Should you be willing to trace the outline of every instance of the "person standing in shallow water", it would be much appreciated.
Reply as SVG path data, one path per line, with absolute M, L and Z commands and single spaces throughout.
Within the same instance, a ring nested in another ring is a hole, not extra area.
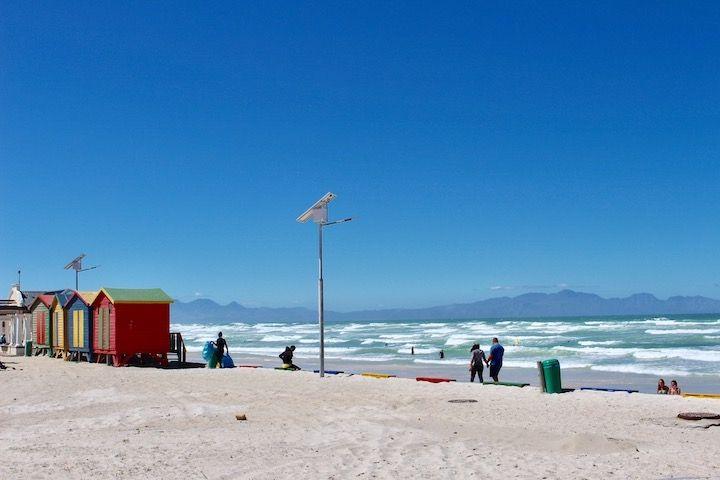
M 222 360 L 224 356 L 226 349 L 229 354 L 229 349 L 227 343 L 223 336 L 222 332 L 218 332 L 218 337 L 214 344 L 216 348 L 215 354 L 217 362 L 219 368 L 223 368 L 222 365 Z
M 490 376 L 495 382 L 499 381 L 498 377 L 502 364 L 504 353 L 504 348 L 500 345 L 499 340 L 496 336 L 492 340 L 492 344 L 489 356 L 486 362 L 490 370 Z
M 471 382 L 474 382 L 475 377 L 477 373 L 477 375 L 480 383 L 483 384 L 483 363 L 487 361 L 483 350 L 479 348 L 479 344 L 474 344 L 471 348 L 471 358 L 470 362 L 469 369 L 471 373 Z

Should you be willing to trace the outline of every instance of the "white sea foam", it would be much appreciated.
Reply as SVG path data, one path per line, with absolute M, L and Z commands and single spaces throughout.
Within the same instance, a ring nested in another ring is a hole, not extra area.
M 529 359 L 518 359 L 514 360 L 503 360 L 503 367 L 524 368 L 536 368 L 537 360 Z M 573 361 L 563 360 L 561 363 L 561 369 L 571 369 L 588 368 L 593 364 L 586 362 L 577 362 Z
M 641 350 L 637 348 L 614 348 L 592 347 L 581 347 L 559 346 L 554 346 L 551 350 L 570 352 L 588 356 L 601 357 L 617 357 L 629 355 Z
M 472 336 L 456 334 L 457 335 L 452 335 L 446 340 L 445 345 L 450 347 L 454 346 L 458 346 L 466 344 L 471 344 L 477 341 L 477 336 Z
M 687 334 L 711 334 L 720 333 L 720 329 L 672 329 L 666 330 L 650 329 L 645 331 L 645 333 L 653 335 L 664 335 Z
M 591 370 L 599 371 L 623 373 L 645 374 L 659 376 L 671 376 L 680 377 L 692 375 L 694 373 L 680 369 L 670 369 L 660 366 L 651 366 L 640 364 L 611 364 L 609 365 L 596 365 L 590 366 Z
M 470 363 L 468 360 L 458 359 L 442 359 L 444 360 L 436 359 L 424 359 L 418 358 L 413 360 L 414 363 L 425 364 L 450 365 L 460 365 L 466 366 Z
M 632 354 L 634 357 L 642 360 L 650 360 L 672 358 L 680 358 L 688 360 L 704 362 L 720 362 L 720 350 L 705 350 L 697 349 L 675 348 L 667 348 L 663 349 L 651 349 L 638 351 Z
M 267 335 L 262 338 L 258 341 L 265 342 L 290 342 L 301 339 L 303 337 L 299 335 L 288 336 L 272 335 Z
M 347 357 L 338 357 L 342 360 L 356 362 L 354 361 L 363 362 L 386 362 L 396 360 L 398 360 L 398 357 L 391 355 L 378 355 L 370 356 L 362 355 L 364 356 L 357 355 L 359 356 Z
M 590 328 L 585 325 L 573 325 L 564 323 L 555 325 L 545 323 L 537 324 L 540 322 L 533 322 L 536 324 L 525 327 L 529 330 L 538 331 L 554 334 L 560 334 L 584 330 L 588 330 Z
M 404 342 L 409 340 L 418 339 L 422 338 L 422 334 L 384 334 L 379 336 L 379 338 L 383 339 L 387 342 L 399 341 Z
M 610 345 L 613 345 L 622 343 L 621 341 L 617 340 L 609 340 L 607 341 L 579 341 L 578 344 L 584 346 Z

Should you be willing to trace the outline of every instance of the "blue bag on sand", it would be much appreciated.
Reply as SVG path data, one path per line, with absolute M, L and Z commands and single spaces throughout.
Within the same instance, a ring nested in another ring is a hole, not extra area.
M 222 368 L 234 368 L 235 366 L 233 361 L 231 357 L 227 354 L 225 354 L 222 359 Z
M 206 361 L 210 361 L 210 359 L 214 356 L 216 348 L 211 341 L 207 341 L 204 346 L 203 349 L 202 354 L 202 358 Z

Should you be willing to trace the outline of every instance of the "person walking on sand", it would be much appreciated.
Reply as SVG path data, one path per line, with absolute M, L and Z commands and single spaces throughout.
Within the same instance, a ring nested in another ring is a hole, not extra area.
M 213 343 L 216 347 L 215 355 L 217 362 L 218 368 L 223 368 L 222 364 L 222 360 L 225 354 L 226 349 L 229 354 L 229 349 L 226 341 L 223 337 L 223 333 L 219 331 L 217 340 Z
M 293 370 L 301 370 L 301 368 L 293 364 L 292 359 L 293 361 L 293 353 L 296 348 L 293 344 L 290 346 L 285 348 L 285 349 L 279 356 L 283 362 L 282 367 L 286 369 Z
M 471 358 L 469 366 L 469 370 L 471 373 L 471 382 L 474 382 L 475 377 L 477 373 L 477 375 L 480 383 L 483 384 L 483 363 L 487 361 L 483 350 L 479 348 L 479 344 L 474 344 L 471 348 Z
M 492 344 L 489 355 L 486 362 L 488 366 L 490 371 L 489 373 L 491 377 L 495 382 L 499 382 L 498 376 L 500 371 L 502 367 L 502 363 L 504 354 L 504 347 L 499 343 L 499 339 L 495 336 L 492 340 Z

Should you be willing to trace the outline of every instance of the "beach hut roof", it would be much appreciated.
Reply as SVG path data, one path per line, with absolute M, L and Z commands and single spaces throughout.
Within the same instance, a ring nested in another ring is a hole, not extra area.
M 60 304 L 64 308 L 72 298 L 76 292 L 70 289 L 66 289 L 56 293 L 52 302 L 53 308 L 56 304 Z
M 86 291 L 84 292 L 72 291 L 72 295 L 69 296 L 63 305 L 63 307 L 67 307 L 75 297 L 79 298 L 85 305 L 90 306 L 93 302 L 97 296 L 98 292 Z
M 111 302 L 115 304 L 122 303 L 153 303 L 168 304 L 173 303 L 173 299 L 169 296 L 160 288 L 142 289 L 129 289 L 111 288 L 103 287 L 98 294 L 102 292 L 109 298 Z
M 30 306 L 30 308 L 32 308 L 39 302 L 43 303 L 46 307 L 50 308 L 54 300 L 55 296 L 54 294 L 40 294 L 42 295 L 38 295 Z
M 45 293 L 44 291 L 34 291 L 22 290 L 23 304 L 24 305 L 28 307 L 33 303 L 38 296 Z
M 85 291 L 81 292 L 76 292 L 77 296 L 87 305 L 91 305 L 93 303 L 99 292 L 100 291 Z

